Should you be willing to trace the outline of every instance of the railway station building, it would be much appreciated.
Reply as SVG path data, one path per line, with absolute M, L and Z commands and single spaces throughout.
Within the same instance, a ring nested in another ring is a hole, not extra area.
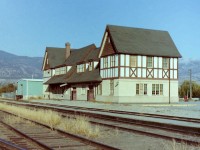
M 43 92 L 44 98 L 51 99 L 83 100 L 122 103 L 174 103 L 179 101 L 178 92 L 178 60 L 181 56 L 172 39 L 167 31 L 154 30 L 121 26 L 107 25 L 99 48 L 93 44 L 77 49 L 71 48 L 70 43 L 66 43 L 64 48 L 50 47 L 46 47 L 43 64 L 43 77 L 44 81 L 43 86 Z

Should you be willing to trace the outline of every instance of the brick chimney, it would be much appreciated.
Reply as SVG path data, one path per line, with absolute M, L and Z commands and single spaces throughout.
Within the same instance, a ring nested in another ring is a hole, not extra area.
M 68 42 L 66 43 L 65 44 L 66 48 L 65 59 L 67 59 L 70 55 L 70 50 L 71 52 L 70 47 L 70 43 Z

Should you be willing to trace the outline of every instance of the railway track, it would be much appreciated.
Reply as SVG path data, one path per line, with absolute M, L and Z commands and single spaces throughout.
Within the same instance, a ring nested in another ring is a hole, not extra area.
M 180 121 L 184 121 L 196 123 L 200 123 L 200 119 L 196 118 L 182 117 L 176 116 L 164 115 L 158 114 L 144 113 L 129 111 L 112 110 L 109 110 L 97 108 L 89 108 L 85 107 L 73 106 L 63 105 L 51 104 L 32 102 L 23 101 L 23 103 L 26 103 L 26 105 L 31 105 L 33 104 L 43 106 L 48 106 L 46 107 L 50 106 L 55 107 L 66 108 L 78 110 L 83 110 L 95 112 L 102 112 L 114 114 L 122 114 L 126 115 L 139 116 L 153 118 L 167 119 Z M 9 101 L 5 101 L 9 103 L 11 102 Z M 15 100 L 14 102 L 16 102 Z M 13 103 L 12 101 L 11 103 Z
M 78 107 L 74 106 L 58 105 L 51 104 L 31 103 L 26 102 L 20 103 L 14 102 L 17 105 L 21 105 L 39 108 L 46 109 L 53 109 L 53 110 L 65 113 L 73 114 L 78 115 L 82 115 L 95 118 L 111 120 L 114 120 L 126 123 L 134 123 L 139 125 L 152 126 L 156 126 L 164 128 L 169 128 L 170 130 L 174 129 L 179 130 L 183 132 L 187 132 L 189 134 L 196 134 L 200 133 L 200 125 L 197 128 L 193 127 L 189 127 L 181 126 L 173 124 L 169 124 L 152 121 L 147 121 L 139 119 L 131 119 L 127 117 L 128 116 L 135 116 L 151 118 L 167 120 L 171 120 L 180 121 L 186 123 L 195 123 L 200 124 L 200 123 L 200 119 L 195 118 L 191 118 L 174 116 L 151 114 L 144 113 L 123 111 L 113 110 L 108 110 L 92 108 Z M 127 116 L 125 117 L 120 117 L 115 115 L 125 115 Z M 9 101 L 8 101 L 6 102 L 12 104 L 14 103 Z M 109 113 L 109 115 L 108 115 L 104 113 Z
M 3 139 L 0 139 L 0 149 L 3 150 L 25 150 L 25 149 L 18 146 L 14 144 Z
M 200 128 L 192 128 L 182 126 L 170 125 L 166 125 L 159 123 L 146 121 L 136 120 L 132 119 L 113 116 L 102 114 L 96 114 L 93 112 L 99 112 L 99 109 L 89 109 L 82 107 L 61 106 L 59 105 L 47 105 L 47 106 L 55 111 L 62 113 L 62 115 L 66 117 L 66 113 L 82 115 L 87 116 L 89 117 L 89 121 L 93 124 L 97 124 L 101 126 L 105 126 L 111 128 L 113 128 L 125 131 L 144 135 L 158 138 L 162 138 L 168 140 L 174 140 L 177 142 L 183 142 L 189 144 L 187 145 L 192 145 L 199 146 L 200 144 L 200 139 L 199 141 L 200 133 Z M 167 119 L 171 118 L 169 117 L 171 116 L 164 116 L 164 118 L 160 117 L 164 115 L 156 115 L 155 118 Z M 188 118 L 191 119 L 187 122 L 199 123 L 199 119 L 195 119 L 192 121 L 190 120 L 194 118 Z M 187 121 L 188 117 L 187 119 L 182 117 L 176 117 L 182 119 L 177 121 Z M 43 105 L 39 104 L 39 108 L 44 108 L 46 109 L 45 105 Z M 34 105 L 28 104 L 28 106 L 37 107 L 35 102 Z M 103 112 L 109 112 L 102 109 L 100 109 L 100 113 Z M 62 108 L 74 109 L 76 110 L 62 110 L 64 109 Z M 118 111 L 121 113 L 115 113 L 118 114 L 125 114 L 125 110 L 124 112 Z M 145 114 L 146 117 L 151 117 L 149 116 L 154 114 Z M 126 114 L 130 115 L 134 115 L 135 114 L 129 112 Z M 61 107 L 62 109 L 58 109 L 54 107 Z M 177 120 L 176 118 L 172 118 L 172 120 Z M 136 116 L 139 116 L 139 113 L 137 113 Z M 78 110 L 80 107 L 81 111 Z M 88 110 L 89 112 L 84 112 Z M 140 116 L 145 116 L 141 114 Z M 114 111 L 111 112 L 114 114 Z
M 11 125 L 2 121 L 0 123 L 0 131 L 5 135 L 6 135 L 10 142 L 17 144 L 18 147 L 22 149 L 36 149 L 34 150 L 40 149 L 51 150 L 56 149 L 60 150 L 73 149 L 78 149 L 76 150 L 83 149 L 92 150 L 97 149 L 101 149 L 114 150 L 119 149 L 114 147 L 98 142 L 79 136 L 64 132 L 60 130 L 51 130 L 48 126 L 40 124 L 36 122 L 32 123 L 33 124 L 27 123 L 23 118 L 20 122 L 14 123 Z M 0 112 L 0 119 L 3 120 L 8 113 L 2 112 Z M 5 142 L 4 145 L 8 145 Z M 8 114 L 11 115 L 13 114 Z

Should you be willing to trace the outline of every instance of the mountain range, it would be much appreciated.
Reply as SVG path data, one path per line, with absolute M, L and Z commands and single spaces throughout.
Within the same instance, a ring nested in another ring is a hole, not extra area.
M 0 50 L 0 83 L 9 82 L 14 82 L 22 78 L 42 78 L 42 72 L 41 68 L 42 68 L 43 57 L 35 57 L 19 56 L 5 52 L 5 51 Z
M 12 83 L 22 78 L 38 78 L 36 79 L 42 78 L 42 69 L 43 57 L 35 57 L 19 56 L 0 50 L 0 85 L 4 83 Z M 200 83 L 200 60 L 185 59 L 181 58 L 180 60 L 179 58 L 179 84 L 180 84 L 185 80 L 189 80 L 190 76 L 189 73 L 189 69 L 193 70 L 192 71 L 192 80 L 197 82 Z

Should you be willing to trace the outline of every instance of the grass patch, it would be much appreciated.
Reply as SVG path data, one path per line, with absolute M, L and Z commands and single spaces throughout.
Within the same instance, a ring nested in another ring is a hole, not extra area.
M 27 118 L 27 119 L 39 122 L 48 126 L 52 129 L 56 129 L 57 128 L 70 133 L 78 134 L 89 137 L 96 137 L 100 136 L 100 131 L 98 126 L 94 126 L 90 124 L 87 117 L 77 116 L 76 116 L 72 118 L 65 118 L 63 117 L 59 114 L 58 113 L 51 110 L 47 110 L 33 109 L 33 110 L 21 107 L 9 105 L 7 104 L 0 104 L 0 110 L 8 112 L 16 115 L 20 117 Z M 13 120 L 11 119 L 7 118 L 9 119 L 7 120 Z
M 194 146 L 191 146 L 186 143 L 183 142 L 179 143 L 174 140 L 172 141 L 168 141 L 170 142 L 163 143 L 163 149 L 166 150 L 200 150 L 200 144 L 198 147 Z
M 28 98 L 30 99 L 28 100 L 40 100 L 44 98 L 40 96 L 32 96 Z
M 7 123 L 11 125 L 18 124 L 24 122 L 27 124 L 32 125 L 34 125 L 34 123 L 30 121 L 26 120 L 22 120 L 22 118 L 16 116 L 12 116 L 10 115 L 5 117 L 2 119 L 2 120 Z

